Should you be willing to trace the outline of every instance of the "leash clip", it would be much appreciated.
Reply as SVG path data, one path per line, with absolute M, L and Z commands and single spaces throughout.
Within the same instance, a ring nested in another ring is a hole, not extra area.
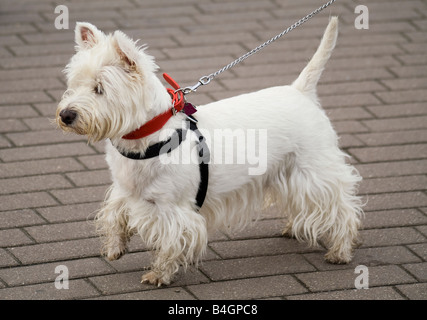
M 192 86 L 187 87 L 178 89 L 178 90 L 182 91 L 184 95 L 193 92 L 197 91 L 198 88 L 203 85 L 207 85 L 212 79 L 212 77 L 208 76 L 204 76 L 199 79 L 197 83 Z

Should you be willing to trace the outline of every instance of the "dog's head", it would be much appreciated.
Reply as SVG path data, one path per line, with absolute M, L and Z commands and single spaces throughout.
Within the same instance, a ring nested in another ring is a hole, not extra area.
M 106 35 L 90 23 L 77 23 L 75 31 L 76 53 L 71 59 L 64 71 L 67 79 L 67 88 L 58 106 L 56 114 L 56 122 L 61 129 L 79 134 L 86 135 L 90 141 L 96 141 L 107 138 L 118 138 L 128 133 L 147 121 L 150 111 L 156 98 L 154 74 L 158 68 L 153 58 L 145 53 L 143 48 L 137 46 L 135 42 L 120 31 L 116 31 L 112 34 Z

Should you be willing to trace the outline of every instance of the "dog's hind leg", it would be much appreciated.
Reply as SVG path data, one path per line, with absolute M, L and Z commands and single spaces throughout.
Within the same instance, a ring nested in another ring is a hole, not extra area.
M 309 169 L 297 167 L 289 179 L 290 199 L 293 214 L 292 233 L 298 240 L 310 242 L 311 246 L 317 244 L 319 240 L 324 240 L 329 252 L 324 257 L 330 263 L 349 263 L 352 257 L 352 250 L 356 246 L 360 222 L 359 218 L 362 213 L 360 198 L 356 194 L 356 188 L 360 178 L 355 169 L 351 166 L 339 161 L 329 162 L 325 159 L 317 163 L 318 167 L 315 169 L 316 163 L 312 163 L 313 168 Z

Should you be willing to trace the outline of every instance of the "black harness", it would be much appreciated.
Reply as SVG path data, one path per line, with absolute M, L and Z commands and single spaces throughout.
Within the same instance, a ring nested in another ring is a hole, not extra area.
M 188 115 L 189 129 L 196 133 L 198 141 L 197 142 L 199 161 L 200 181 L 198 191 L 196 197 L 196 203 L 199 209 L 202 207 L 207 193 L 209 176 L 209 168 L 208 164 L 210 159 L 210 152 L 205 139 L 198 129 L 195 118 Z M 138 152 L 119 152 L 125 157 L 135 160 L 143 160 L 153 158 L 165 153 L 169 153 L 180 145 L 186 138 L 188 129 L 176 129 L 173 135 L 166 140 L 157 143 L 148 147 L 143 155 Z

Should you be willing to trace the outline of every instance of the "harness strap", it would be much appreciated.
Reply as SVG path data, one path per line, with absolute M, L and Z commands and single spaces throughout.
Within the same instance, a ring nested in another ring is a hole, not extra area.
M 201 208 L 206 197 L 208 187 L 209 175 L 209 168 L 210 152 L 205 138 L 198 129 L 196 122 L 190 121 L 189 129 L 196 133 L 198 139 L 197 144 L 199 159 L 199 163 L 200 181 L 198 191 L 196 197 L 196 203 L 199 209 Z M 157 143 L 148 147 L 144 154 L 137 152 L 125 152 L 119 151 L 122 156 L 135 160 L 143 160 L 153 158 L 165 153 L 169 153 L 180 145 L 182 141 L 186 139 L 187 130 L 177 129 L 176 130 L 173 135 L 166 140 Z M 190 117 L 194 119 L 191 115 Z M 164 148 L 168 147 L 168 149 Z
M 195 122 L 190 121 L 190 130 L 196 133 L 199 141 L 198 144 L 199 166 L 200 175 L 201 179 L 199 186 L 198 192 L 196 198 L 197 207 L 201 208 L 204 202 L 207 192 L 209 177 L 209 168 L 208 163 L 210 159 L 210 152 L 206 143 L 206 139 L 204 137 L 200 132 Z

